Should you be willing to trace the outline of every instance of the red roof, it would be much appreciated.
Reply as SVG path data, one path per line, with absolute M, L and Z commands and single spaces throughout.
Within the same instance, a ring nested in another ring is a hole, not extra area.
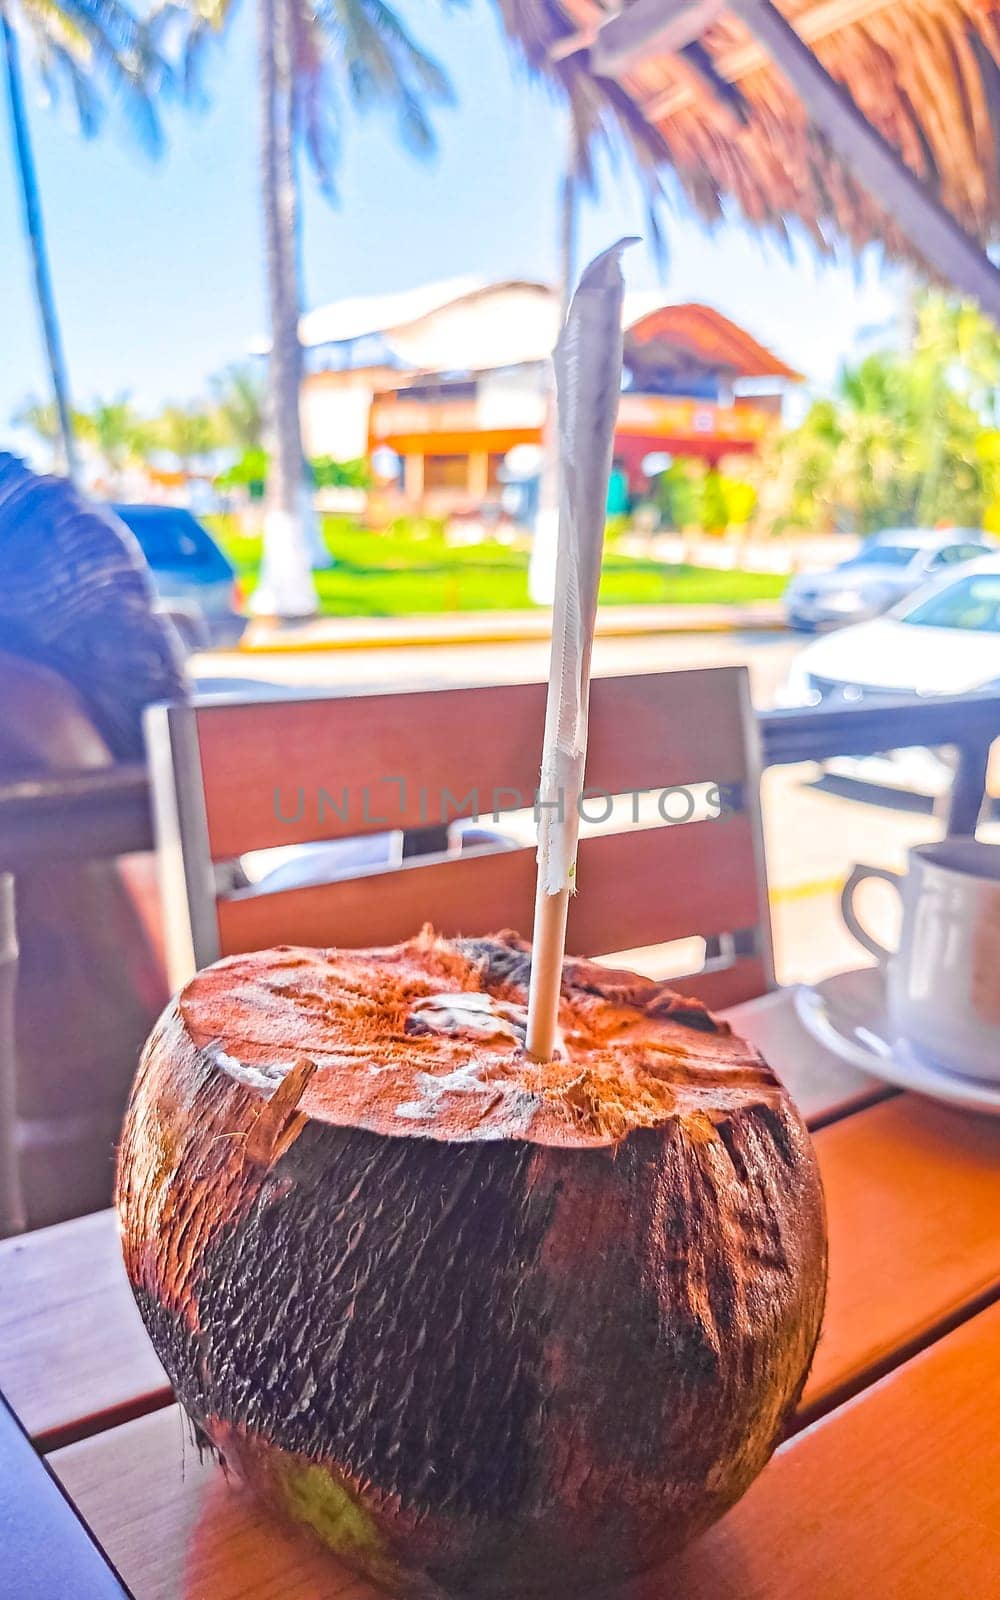
M 668 343 L 697 361 L 711 367 L 724 368 L 737 377 L 774 377 L 800 382 L 802 376 L 736 324 L 711 307 L 696 303 L 663 306 L 639 318 L 625 330 L 625 349 L 641 350 L 643 346 L 661 342 Z

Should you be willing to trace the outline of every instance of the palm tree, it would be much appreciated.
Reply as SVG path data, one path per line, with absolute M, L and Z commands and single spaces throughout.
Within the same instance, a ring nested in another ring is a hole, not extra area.
M 575 285 L 578 217 L 581 196 L 596 197 L 597 189 L 594 156 L 601 147 L 614 154 L 612 131 L 616 120 L 635 129 L 635 119 L 617 85 L 568 71 L 561 74 L 566 97 L 566 161 L 559 179 L 557 261 L 560 328 L 565 320 Z M 544 455 L 529 570 L 529 593 L 534 602 L 550 606 L 554 597 L 556 552 L 558 533 L 559 451 L 553 378 L 551 383 L 543 441 Z M 665 244 L 659 216 L 664 197 L 654 149 L 645 150 L 644 136 L 638 133 L 633 148 L 636 170 L 644 196 L 648 236 L 659 264 L 665 260 Z M 519 18 L 528 0 L 497 0 L 501 16 L 508 31 L 516 36 L 520 27 Z M 537 70 L 543 63 L 534 58 L 528 63 Z
M 442 69 L 418 44 L 386 0 L 257 0 L 261 179 L 270 333 L 268 404 L 271 457 L 261 579 L 253 602 L 258 612 L 280 616 L 304 615 L 315 611 L 306 508 L 307 489 L 299 410 L 303 358 L 298 330 L 301 302 L 299 256 L 300 208 L 297 151 L 302 146 L 327 195 L 333 199 L 342 110 L 346 104 L 359 111 L 379 106 L 395 112 L 403 142 L 418 155 L 435 148 L 428 106 L 451 101 L 450 86 Z M 193 52 L 228 19 L 230 0 L 190 0 L 189 49 Z
M 301 301 L 299 258 L 299 194 L 295 155 L 298 136 L 324 188 L 331 197 L 338 142 L 338 109 L 345 100 L 358 110 L 378 104 L 395 110 L 402 141 L 418 154 L 428 154 L 435 145 L 426 105 L 451 99 L 444 71 L 421 49 L 386 0 L 337 0 L 336 5 L 313 8 L 309 0 L 259 0 L 261 157 L 269 306 L 271 323 L 270 394 L 273 448 L 258 611 L 281 615 L 315 609 L 309 534 L 304 503 L 307 495 L 299 407 L 303 360 L 298 330 Z
M 99 87 L 101 81 L 113 90 L 148 148 L 158 148 L 160 134 L 151 99 L 170 77 L 147 23 L 140 21 L 122 0 L 1 0 L 0 15 L 12 140 L 37 303 L 58 423 L 63 464 L 71 477 L 75 471 L 74 429 L 64 355 L 55 305 L 45 242 L 40 198 L 24 98 L 18 35 L 22 32 L 31 43 L 36 64 L 50 95 L 65 87 L 71 92 L 82 131 L 91 135 L 99 125 L 102 108 Z
M 164 449 L 174 457 L 180 471 L 189 479 L 196 463 L 201 463 L 219 447 L 221 432 L 217 416 L 203 406 L 194 403 L 187 405 L 167 405 L 150 426 L 149 431 L 154 446 Z
M 258 0 L 258 43 L 262 196 L 271 345 L 269 357 L 269 417 L 272 449 L 268 481 L 261 574 L 253 605 L 261 612 L 281 616 L 310 615 L 316 607 L 304 513 L 305 477 L 299 406 L 303 359 L 298 331 L 301 298 L 299 254 L 300 218 L 295 152 L 295 0 Z
M 241 453 L 264 449 L 266 388 L 255 368 L 247 364 L 234 364 L 229 366 L 211 380 L 211 390 L 216 403 L 220 435 L 225 443 Z
M 992 420 L 997 377 L 1000 372 L 1000 344 L 994 331 L 969 318 L 967 309 L 932 294 L 916 305 L 917 334 L 912 353 L 876 352 L 841 372 L 833 397 L 815 401 L 799 427 L 774 436 L 748 468 L 758 492 L 757 526 L 835 526 L 866 534 L 891 526 L 930 525 L 940 522 L 977 526 L 997 500 L 1000 436 Z
M 57 466 L 62 442 L 62 429 L 60 411 L 55 401 L 44 402 L 33 396 L 24 400 L 11 417 L 13 427 L 29 430 L 47 448 L 52 464 Z
M 149 430 L 136 413 L 128 396 L 123 394 L 110 401 L 96 401 L 90 413 L 81 413 L 76 417 L 78 436 L 93 448 L 104 464 L 112 493 L 120 493 L 122 477 L 129 463 L 147 451 L 149 439 Z
M 971 403 L 995 424 L 1000 410 L 1000 332 L 993 320 L 972 301 L 956 299 L 937 289 L 922 294 L 915 302 L 913 352 L 915 360 L 931 368 L 944 369 L 968 397 Z
M 535 516 L 529 568 L 529 595 L 536 604 L 551 605 L 555 595 L 555 575 L 558 532 L 559 466 L 560 455 L 554 371 L 549 376 L 543 437 L 543 452 L 538 504 Z M 557 277 L 559 300 L 559 328 L 564 324 L 574 289 L 577 226 L 580 191 L 586 180 L 586 150 L 573 106 L 571 102 L 567 106 L 567 136 L 566 163 L 559 180 Z

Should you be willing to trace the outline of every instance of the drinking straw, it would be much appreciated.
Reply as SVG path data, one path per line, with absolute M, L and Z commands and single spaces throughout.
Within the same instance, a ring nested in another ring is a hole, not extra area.
M 537 810 L 538 826 L 537 874 L 526 1049 L 534 1060 L 549 1061 L 554 1050 L 569 898 L 576 889 L 576 853 L 586 753 L 590 671 L 615 423 L 620 393 L 623 345 L 621 252 L 633 239 L 623 239 L 592 261 L 582 275 L 554 353 L 559 437 L 559 523 L 550 666 Z

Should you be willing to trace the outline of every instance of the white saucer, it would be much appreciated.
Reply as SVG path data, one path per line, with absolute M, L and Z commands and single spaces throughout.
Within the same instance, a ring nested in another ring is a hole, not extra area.
M 883 972 L 877 967 L 867 967 L 834 975 L 813 987 L 801 986 L 794 991 L 797 1015 L 811 1036 L 846 1062 L 895 1085 L 970 1110 L 1000 1116 L 1000 1084 L 954 1074 L 920 1057 L 908 1042 L 894 1036 L 887 1014 Z

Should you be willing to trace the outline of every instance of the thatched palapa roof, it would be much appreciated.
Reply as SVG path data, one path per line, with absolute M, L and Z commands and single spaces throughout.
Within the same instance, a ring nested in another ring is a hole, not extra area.
M 920 255 L 912 224 L 904 231 L 833 151 L 787 78 L 740 17 L 741 5 L 723 11 L 711 0 L 682 0 L 700 21 L 680 48 L 665 52 L 654 39 L 609 78 L 595 69 L 590 50 L 600 27 L 619 7 L 603 7 L 592 0 L 498 0 L 505 22 L 534 67 L 556 76 L 584 104 L 583 121 L 608 111 L 623 124 L 642 160 L 671 165 L 698 213 L 712 221 L 734 202 L 752 224 L 784 233 L 791 218 L 799 218 L 825 253 L 841 238 L 858 247 L 880 238 L 892 255 Z M 834 80 L 847 87 L 857 107 L 963 228 L 983 243 L 1000 233 L 1000 5 L 993 0 L 776 0 L 777 7 Z M 663 0 L 666 19 L 680 7 Z

